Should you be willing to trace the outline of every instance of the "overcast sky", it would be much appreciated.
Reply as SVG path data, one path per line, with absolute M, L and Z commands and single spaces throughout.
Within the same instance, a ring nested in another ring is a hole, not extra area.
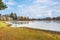
M 31 18 L 36 18 L 49 17 L 55 17 L 60 16 L 60 0 L 3 0 L 3 2 L 9 7 L 4 10 L 1 10 L 0 13 L 5 14 L 10 14 L 12 12 L 17 13 L 18 16 L 27 16 Z

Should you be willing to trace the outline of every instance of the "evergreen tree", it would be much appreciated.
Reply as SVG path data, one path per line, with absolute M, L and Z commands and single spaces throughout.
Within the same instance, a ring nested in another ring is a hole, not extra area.
M 1 17 L 1 13 L 0 15 Z
M 6 8 L 8 7 L 1 1 L 3 0 L 0 0 L 0 10 L 2 10 Z
M 13 20 L 17 20 L 17 14 L 12 12 L 10 15 L 10 17 L 14 18 L 13 19 Z

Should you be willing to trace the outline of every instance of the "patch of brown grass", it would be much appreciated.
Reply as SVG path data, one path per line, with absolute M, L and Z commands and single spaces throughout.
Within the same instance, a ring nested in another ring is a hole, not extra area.
M 0 30 L 0 40 L 60 40 L 60 34 L 56 32 L 52 32 L 40 30 L 28 28 L 14 28 L 8 27 L 4 28 L 6 27 L 1 27 Z

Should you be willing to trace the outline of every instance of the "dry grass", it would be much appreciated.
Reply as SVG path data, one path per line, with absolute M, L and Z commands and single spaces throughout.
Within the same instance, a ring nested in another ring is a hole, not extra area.
M 56 32 L 52 32 L 40 30 L 28 28 L 17 28 L 5 27 L 1 27 L 0 30 L 0 40 L 60 40 L 60 34 Z

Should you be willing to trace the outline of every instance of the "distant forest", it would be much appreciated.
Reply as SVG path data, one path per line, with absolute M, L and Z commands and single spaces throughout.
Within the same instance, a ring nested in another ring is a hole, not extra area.
M 40 18 L 36 19 L 38 18 L 32 18 L 21 16 L 17 16 L 17 14 L 12 12 L 11 14 L 6 14 L 4 15 L 0 14 L 0 20 L 21 20 L 22 21 L 27 20 L 25 21 L 34 20 L 60 20 L 60 17 L 56 17 L 50 18 L 52 17 Z

